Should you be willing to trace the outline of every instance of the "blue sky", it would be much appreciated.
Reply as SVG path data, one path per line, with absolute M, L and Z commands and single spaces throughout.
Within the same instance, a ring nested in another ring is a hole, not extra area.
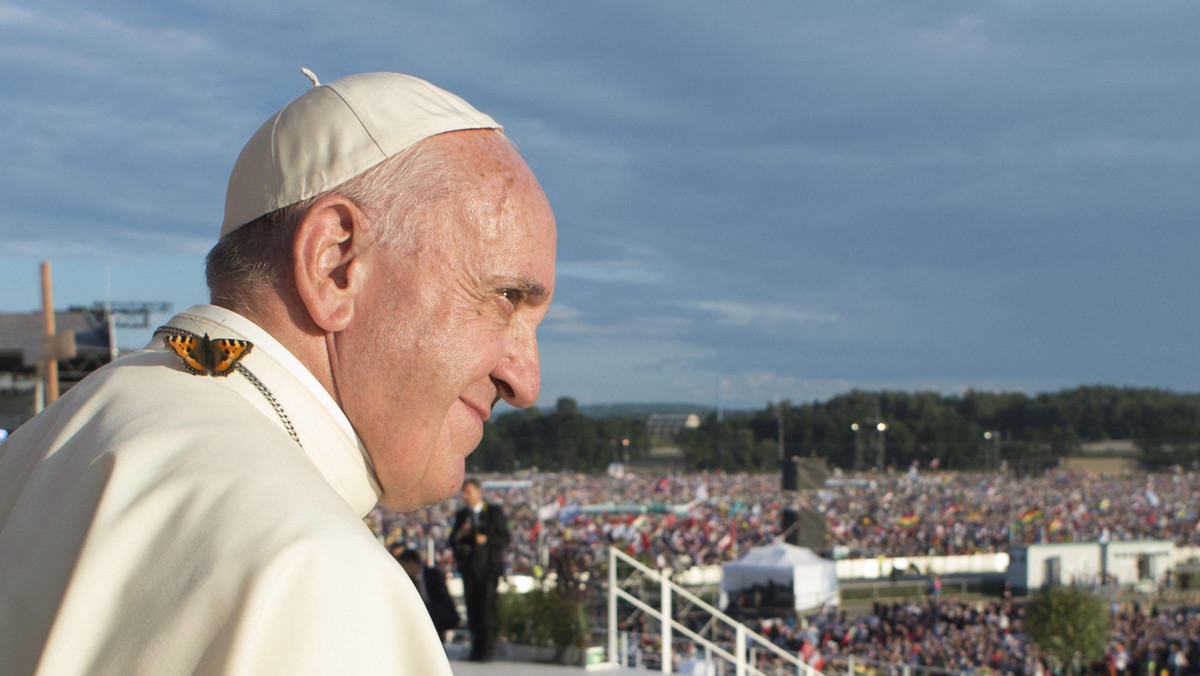
M 309 86 L 297 69 L 307 65 L 324 80 L 376 69 L 412 73 L 459 94 L 503 123 L 542 181 L 560 222 L 558 296 L 542 330 L 543 406 L 570 395 L 582 402 L 657 401 L 713 403 L 718 387 L 727 406 L 759 407 L 775 399 L 818 400 L 855 388 L 1042 391 L 1098 383 L 1199 391 L 1200 253 L 1200 6 L 1193 2 L 683 2 L 292 1 L 114 2 L 0 1 L 0 311 L 31 310 L 39 305 L 38 262 L 53 260 L 58 306 L 104 299 L 170 301 L 178 310 L 205 299 L 201 262 L 220 225 L 225 181 L 241 145 L 268 115 Z M 146 333 L 124 332 L 125 345 L 141 344 Z

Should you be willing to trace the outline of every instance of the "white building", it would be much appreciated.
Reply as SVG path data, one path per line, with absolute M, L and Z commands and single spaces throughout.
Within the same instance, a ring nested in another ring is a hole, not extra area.
M 1158 585 L 1175 563 L 1176 547 L 1173 541 L 1154 540 L 1099 543 L 1059 543 L 1016 546 L 1010 549 L 1006 579 L 1017 592 L 1025 592 L 1059 584 L 1092 584 L 1106 581 L 1122 585 L 1140 585 L 1151 588 Z

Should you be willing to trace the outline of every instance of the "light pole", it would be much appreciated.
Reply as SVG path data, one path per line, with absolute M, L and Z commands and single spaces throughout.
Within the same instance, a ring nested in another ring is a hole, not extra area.
M 877 468 L 878 473 L 882 473 L 884 469 L 885 451 L 885 434 L 887 427 L 886 423 L 880 421 L 876 426 L 878 433 L 878 445 Z
M 860 426 L 857 422 L 853 422 L 850 427 L 854 434 L 854 470 L 857 472 L 862 470 L 862 449 L 859 436 Z
M 785 448 L 785 417 L 787 410 L 790 405 L 790 400 L 783 399 L 779 401 L 776 411 L 778 426 L 778 460 L 781 467 L 784 467 L 786 457 Z
M 990 442 L 988 453 L 988 461 L 986 469 L 997 469 L 999 465 L 999 459 L 998 446 L 1000 435 L 999 431 L 994 431 L 990 430 L 984 432 L 984 436 L 985 442 Z

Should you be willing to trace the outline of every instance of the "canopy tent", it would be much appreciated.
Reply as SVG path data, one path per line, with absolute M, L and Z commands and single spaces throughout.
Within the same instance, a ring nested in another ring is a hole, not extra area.
M 819 557 L 809 549 L 783 543 L 776 543 L 752 549 L 740 559 L 723 565 L 720 589 L 720 605 L 723 609 L 729 606 L 731 598 L 738 593 L 753 589 L 757 586 L 764 588 L 775 587 L 790 589 L 794 608 L 797 612 L 818 608 L 823 605 L 839 605 L 839 589 L 835 562 Z

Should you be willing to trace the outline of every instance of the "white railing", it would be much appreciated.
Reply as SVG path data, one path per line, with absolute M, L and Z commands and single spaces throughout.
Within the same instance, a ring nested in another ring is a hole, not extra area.
M 660 622 L 662 627 L 661 650 L 661 670 L 665 675 L 673 672 L 673 635 L 676 631 L 689 638 L 704 649 L 706 654 L 718 656 L 734 664 L 736 676 L 763 676 L 763 672 L 755 668 L 747 650 L 749 646 L 763 649 L 795 667 L 797 676 L 823 676 L 795 655 L 779 647 L 772 642 L 671 581 L 668 574 L 663 574 L 648 567 L 614 547 L 610 547 L 608 565 L 608 662 L 614 666 L 618 665 L 618 601 L 625 601 Z M 680 596 L 711 615 L 714 620 L 732 629 L 736 637 L 732 653 L 677 621 L 672 613 L 672 600 L 675 595 Z M 660 585 L 660 607 L 656 609 L 622 588 L 619 583 L 618 565 L 623 561 Z

